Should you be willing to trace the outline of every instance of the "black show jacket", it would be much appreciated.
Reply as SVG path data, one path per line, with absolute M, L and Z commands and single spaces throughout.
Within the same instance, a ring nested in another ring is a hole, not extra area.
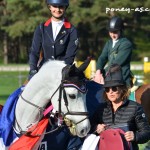
M 51 19 L 50 19 L 45 22 L 46 23 L 41 23 L 36 29 L 34 33 L 32 44 L 29 57 L 30 70 L 37 70 L 37 66 L 39 59 L 41 50 L 43 53 L 43 57 L 42 64 L 47 61 L 51 59 L 61 60 L 65 61 L 66 64 L 71 64 L 75 61 L 74 60 L 78 47 L 78 37 L 76 28 L 69 22 L 68 22 L 66 18 L 62 27 L 55 40 L 54 42 L 53 37 L 53 35 Z

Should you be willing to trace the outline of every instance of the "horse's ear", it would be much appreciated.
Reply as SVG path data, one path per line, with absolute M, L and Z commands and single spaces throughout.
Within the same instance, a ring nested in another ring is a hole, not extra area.
M 74 75 L 75 73 L 76 68 L 75 64 L 71 65 L 66 65 L 62 70 L 62 78 L 63 80 L 67 80 L 69 77 Z
M 75 64 L 71 65 L 69 69 L 69 73 L 74 72 L 75 72 L 76 68 Z
M 78 69 L 80 71 L 85 71 L 85 70 L 88 66 L 92 58 L 93 57 L 88 57 L 84 62 Z

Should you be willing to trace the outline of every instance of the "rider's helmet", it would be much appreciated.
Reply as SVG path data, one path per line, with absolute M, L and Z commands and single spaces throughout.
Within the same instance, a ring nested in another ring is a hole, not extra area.
M 46 3 L 51 5 L 64 6 L 68 7 L 69 5 L 69 0 L 46 0 Z
M 124 27 L 122 19 L 119 17 L 115 16 L 111 18 L 109 22 L 107 27 L 108 31 L 111 31 L 109 32 L 114 31 L 118 31 L 118 30 L 122 31 Z

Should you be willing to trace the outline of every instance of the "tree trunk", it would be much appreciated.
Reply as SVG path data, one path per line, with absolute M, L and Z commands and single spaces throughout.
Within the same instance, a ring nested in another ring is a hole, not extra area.
M 3 47 L 4 53 L 3 57 L 4 55 L 3 60 L 4 64 L 8 64 L 8 46 L 7 39 L 7 35 L 8 34 L 4 33 L 3 42 Z
M 7 42 L 8 39 L 7 34 L 4 30 L 3 44 L 3 50 L 4 54 L 3 52 L 4 56 L 3 54 L 4 58 L 3 56 L 4 64 L 8 64 L 8 40 Z M 2 4 L 4 8 L 3 11 L 3 15 L 6 16 L 7 16 L 7 12 L 6 8 L 7 2 L 8 1 L 4 0 L 1 2 L 1 6 Z

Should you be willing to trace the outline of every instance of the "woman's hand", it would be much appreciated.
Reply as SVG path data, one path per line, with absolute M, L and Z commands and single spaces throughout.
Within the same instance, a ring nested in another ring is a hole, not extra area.
M 132 131 L 127 131 L 124 136 L 125 136 L 125 138 L 128 142 L 133 141 L 134 141 L 134 132 Z
M 99 134 L 106 129 L 106 125 L 104 124 L 98 124 L 96 130 L 97 133 Z

